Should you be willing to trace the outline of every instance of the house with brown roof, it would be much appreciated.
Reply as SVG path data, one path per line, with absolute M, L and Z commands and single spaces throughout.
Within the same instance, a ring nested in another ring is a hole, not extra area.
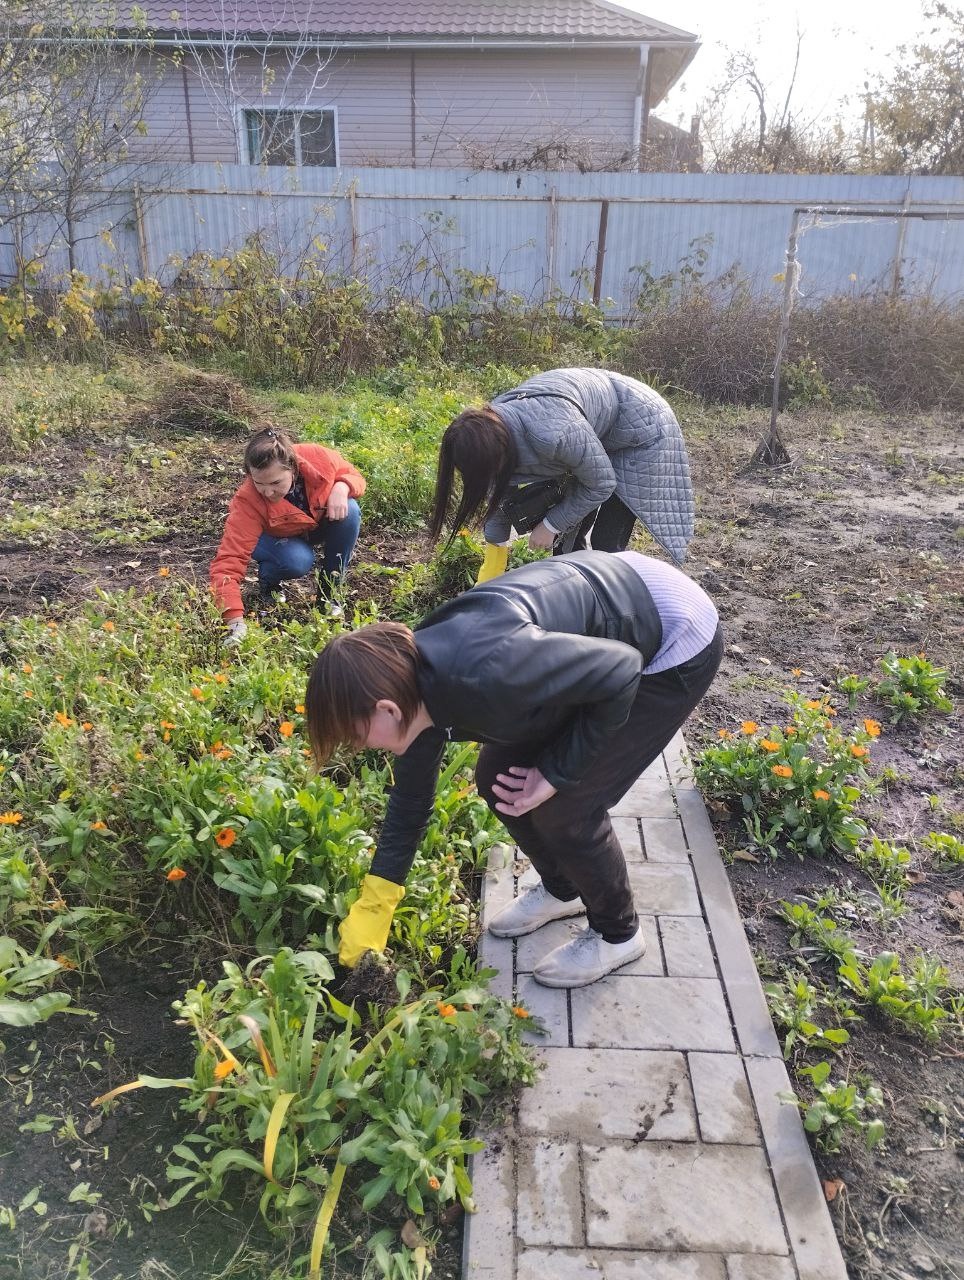
M 149 144 L 182 161 L 297 166 L 372 166 L 606 170 L 639 168 L 651 138 L 650 115 L 693 58 L 699 46 L 695 35 L 604 0 L 142 0 L 157 75 L 144 115 Z

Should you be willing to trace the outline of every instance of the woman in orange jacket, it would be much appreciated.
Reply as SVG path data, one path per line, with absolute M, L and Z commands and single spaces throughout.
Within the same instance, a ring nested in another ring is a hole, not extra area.
M 339 452 L 313 443 L 294 443 L 286 433 L 272 427 L 255 432 L 246 446 L 243 463 L 246 478 L 232 497 L 221 542 L 210 568 L 210 584 L 228 627 L 227 644 L 238 643 L 245 633 L 240 585 L 252 556 L 259 564 L 259 594 L 266 602 L 277 597 L 282 581 L 307 575 L 315 567 L 315 548 L 324 548 L 319 593 L 326 600 L 332 585 L 342 580 L 360 529 L 360 510 L 357 500 L 364 492 L 367 482 Z

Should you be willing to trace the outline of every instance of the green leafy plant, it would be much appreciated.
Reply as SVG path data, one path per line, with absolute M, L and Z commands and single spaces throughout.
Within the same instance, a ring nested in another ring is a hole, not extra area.
M 950 1011 L 941 998 L 950 991 L 947 969 L 933 958 L 920 955 L 915 959 L 909 976 L 903 973 L 899 955 L 893 952 L 881 952 L 868 966 L 853 958 L 842 964 L 838 972 L 839 979 L 859 999 L 876 1008 L 886 1016 L 927 1039 L 933 1040 L 939 1037 L 943 1023 L 949 1018 Z
M 67 992 L 46 990 L 55 976 L 62 974 L 63 968 L 57 960 L 30 954 L 10 937 L 0 936 L 0 1024 L 18 1027 L 30 1026 L 47 1020 L 54 1015 L 67 1009 L 71 1002 L 71 997 Z
M 833 1082 L 831 1078 L 831 1062 L 824 1061 L 800 1069 L 799 1076 L 809 1079 L 817 1096 L 813 1101 L 803 1101 L 794 1093 L 781 1094 L 782 1100 L 797 1105 L 804 1114 L 804 1130 L 815 1135 L 818 1148 L 829 1153 L 839 1151 L 845 1129 L 850 1129 L 860 1134 L 868 1148 L 873 1148 L 882 1141 L 886 1133 L 884 1122 L 879 1118 L 866 1114 L 883 1108 L 883 1095 L 879 1086 L 870 1083 L 862 1093 L 856 1086 L 843 1081 Z
M 947 713 L 953 710 L 953 704 L 944 691 L 945 670 L 934 665 L 921 653 L 902 658 L 892 651 L 879 661 L 885 678 L 876 685 L 875 695 L 892 708 L 891 723 L 898 723 L 907 716 L 916 717 L 932 709 Z
M 964 839 L 949 833 L 929 832 L 921 841 L 921 846 L 931 854 L 936 866 L 941 869 L 951 867 L 956 867 L 964 865 Z
M 261 957 L 244 968 L 226 962 L 224 978 L 211 989 L 201 983 L 174 1006 L 198 1038 L 194 1075 L 177 1081 L 144 1077 L 97 1100 L 103 1104 L 132 1087 L 178 1087 L 186 1091 L 183 1109 L 202 1118 L 203 1129 L 175 1147 L 167 1174 L 180 1185 L 171 1198 L 173 1204 L 192 1193 L 217 1201 L 226 1195 L 228 1176 L 242 1175 L 261 1186 L 260 1213 L 273 1228 L 315 1218 L 310 1274 L 318 1274 L 330 1224 L 343 1184 L 350 1182 L 367 1212 L 391 1195 L 412 1214 L 423 1215 L 427 1202 L 472 1204 L 465 1159 L 482 1144 L 465 1136 L 465 1125 L 494 1089 L 532 1079 L 534 1068 L 520 1038 L 530 1015 L 486 992 L 487 971 L 477 975 L 472 986 L 412 994 L 410 975 L 400 970 L 394 978 L 400 1003 L 386 1009 L 369 1006 L 369 1023 L 330 991 L 333 969 L 322 953 L 284 949 L 272 957 Z
M 752 841 L 772 855 L 781 845 L 815 854 L 853 849 L 866 834 L 866 825 L 853 813 L 862 794 L 855 782 L 865 779 L 864 763 L 880 727 L 870 720 L 848 735 L 834 727 L 834 709 L 826 700 L 806 699 L 789 690 L 785 696 L 793 710 L 792 723 L 786 727 L 773 726 L 765 733 L 756 722 L 744 722 L 738 730 L 720 729 L 720 743 L 704 749 L 694 767 L 697 781 L 705 794 L 736 803 L 744 810 L 744 825 Z
M 820 1016 L 821 1007 L 825 1005 L 822 995 L 806 975 L 798 972 L 788 972 L 784 981 L 764 984 L 764 990 L 773 1020 L 784 1032 L 783 1048 L 785 1059 L 814 1047 L 834 1050 L 850 1041 L 849 1031 L 842 1027 L 822 1028 L 814 1019 Z M 846 1009 L 844 1016 L 855 1018 L 854 1010 Z
M 835 682 L 837 688 L 847 697 L 848 709 L 852 710 L 856 704 L 858 696 L 870 686 L 871 682 L 870 678 L 863 678 L 851 673 L 846 675 L 838 677 Z

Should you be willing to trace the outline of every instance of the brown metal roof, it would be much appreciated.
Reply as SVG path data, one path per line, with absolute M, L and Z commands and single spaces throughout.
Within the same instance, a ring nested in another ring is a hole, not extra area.
M 225 32 L 252 37 L 299 35 L 321 40 L 400 41 L 442 40 L 503 43 L 510 42 L 576 44 L 679 41 L 697 43 L 694 35 L 604 0 L 140 0 L 140 7 L 156 35 L 176 32 L 197 37 Z

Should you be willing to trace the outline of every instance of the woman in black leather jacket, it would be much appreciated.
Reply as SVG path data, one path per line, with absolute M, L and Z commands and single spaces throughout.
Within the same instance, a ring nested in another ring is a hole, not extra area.
M 483 743 L 476 774 L 478 789 L 542 879 L 489 921 L 490 932 L 502 937 L 522 936 L 553 920 L 587 913 L 588 929 L 538 962 L 533 976 L 546 986 L 582 986 L 641 956 L 644 946 L 624 858 L 607 813 L 665 747 L 711 684 L 723 647 L 716 609 L 700 587 L 672 565 L 634 553 L 584 552 L 532 563 L 477 587 L 435 609 L 414 631 L 397 623 L 379 623 L 334 637 L 314 662 L 306 696 L 307 721 L 316 758 L 322 764 L 338 745 L 388 750 L 396 755 L 395 780 L 370 873 L 341 928 L 340 960 L 352 967 L 367 950 L 382 950 L 407 875 L 430 816 L 444 746 L 451 739 Z

